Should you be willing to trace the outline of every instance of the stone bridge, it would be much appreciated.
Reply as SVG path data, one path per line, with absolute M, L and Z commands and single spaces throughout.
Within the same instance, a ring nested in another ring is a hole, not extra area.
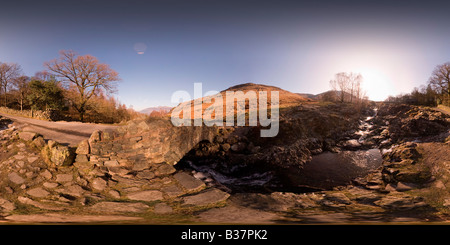
M 125 126 L 119 128 L 114 132 L 107 132 L 95 131 L 88 140 L 82 141 L 78 147 L 76 161 L 89 161 L 93 164 L 102 165 L 109 167 L 118 166 L 127 167 L 133 170 L 138 171 L 151 168 L 155 164 L 166 163 L 170 165 L 174 165 L 187 153 L 192 149 L 201 141 L 208 141 L 212 142 L 218 131 L 217 127 L 198 127 L 193 126 L 183 127 L 174 127 L 169 120 L 158 118 L 152 118 L 148 120 L 132 121 Z

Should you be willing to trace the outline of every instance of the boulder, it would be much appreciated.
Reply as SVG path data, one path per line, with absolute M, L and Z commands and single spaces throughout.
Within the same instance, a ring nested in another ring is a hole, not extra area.
M 41 154 L 46 162 L 51 166 L 71 166 L 74 161 L 75 155 L 73 151 L 67 146 L 64 146 L 57 143 L 53 141 L 49 141 L 47 146 L 42 149 Z
M 34 138 L 38 136 L 38 134 L 34 132 L 19 132 L 19 138 L 26 141 L 32 141 Z
M 38 148 L 41 149 L 41 148 L 45 147 L 46 143 L 43 137 L 42 136 L 38 136 L 33 140 L 33 144 Z
M 51 162 L 55 164 L 57 166 L 68 166 L 72 164 L 73 162 L 74 156 L 73 152 L 68 148 L 70 147 L 60 145 L 56 145 L 56 146 L 50 149 L 51 156 L 50 158 Z
M 80 142 L 76 150 L 76 154 L 80 154 L 85 155 L 90 154 L 90 149 L 89 142 L 88 140 L 84 140 Z

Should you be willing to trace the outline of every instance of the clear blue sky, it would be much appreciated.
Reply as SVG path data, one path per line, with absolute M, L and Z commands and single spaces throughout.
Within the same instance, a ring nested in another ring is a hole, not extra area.
M 184 90 L 193 93 L 193 83 L 202 81 L 204 90 L 222 90 L 237 84 L 250 82 L 274 85 L 293 92 L 318 93 L 329 90 L 329 81 L 337 72 L 361 72 L 365 78 L 365 86 L 371 99 L 384 99 L 387 95 L 409 92 L 414 87 L 425 83 L 436 65 L 450 61 L 450 1 L 341 1 L 337 1 L 193 0 L 103 1 L 31 1 L 15 0 L 0 3 L 0 62 L 16 62 L 21 65 L 25 74 L 31 76 L 36 72 L 44 69 L 43 62 L 56 58 L 59 50 L 72 49 L 81 54 L 91 54 L 118 71 L 123 81 L 119 85 L 117 96 L 121 102 L 138 110 L 151 106 L 170 105 L 170 97 L 175 90 Z M 140 43 L 146 44 L 146 51 L 136 50 Z

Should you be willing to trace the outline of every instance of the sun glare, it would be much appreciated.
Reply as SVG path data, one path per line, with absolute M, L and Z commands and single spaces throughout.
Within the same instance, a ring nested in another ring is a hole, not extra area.
M 370 100 L 378 101 L 382 101 L 386 99 L 390 95 L 396 94 L 395 93 L 392 86 L 392 81 L 383 73 L 378 70 L 372 69 L 363 69 L 358 71 L 363 77 L 363 83 L 362 85 L 366 93 Z

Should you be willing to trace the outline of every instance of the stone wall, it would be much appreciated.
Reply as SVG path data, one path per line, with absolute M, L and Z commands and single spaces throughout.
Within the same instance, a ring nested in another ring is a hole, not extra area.
M 43 111 L 39 110 L 22 110 L 22 111 L 9 108 L 5 107 L 0 107 L 0 112 L 6 113 L 8 114 L 21 116 L 38 119 L 44 120 L 53 121 L 63 120 L 64 118 L 61 113 L 61 112 L 57 110 L 49 109 Z

